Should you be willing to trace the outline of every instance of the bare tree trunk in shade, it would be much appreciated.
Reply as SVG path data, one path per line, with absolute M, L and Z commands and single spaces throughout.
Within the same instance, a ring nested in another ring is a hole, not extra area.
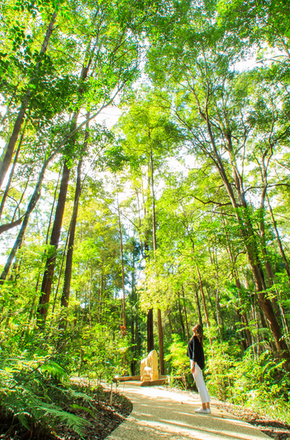
M 124 265 L 123 244 L 122 226 L 121 223 L 121 216 L 119 204 L 119 202 L 117 199 L 118 208 L 117 206 L 118 212 L 118 220 L 119 228 L 120 244 L 121 264 L 121 268 L 122 288 L 123 293 L 122 302 L 122 314 L 123 330 L 125 333 L 126 329 L 126 323 L 125 302 L 125 282 Z
M 139 332 L 138 315 L 136 317 L 136 332 L 135 330 L 136 338 L 136 347 L 137 353 L 140 357 L 141 353 L 141 340 Z
M 101 273 L 100 287 L 98 303 L 98 323 L 101 323 L 102 303 L 103 299 L 104 285 L 104 275 L 105 274 Z
M 154 349 L 154 342 L 153 327 L 153 309 L 149 309 L 147 313 L 147 351 L 148 353 Z
M 201 312 L 199 299 L 198 292 L 198 288 L 195 288 L 193 285 L 193 289 L 195 293 L 196 307 L 197 307 L 198 315 L 199 324 L 202 326 L 203 326 L 202 317 Z
M 70 231 L 68 231 L 66 239 L 66 242 L 63 250 L 60 268 L 59 270 L 57 286 L 56 287 L 53 302 L 51 315 L 53 316 L 55 309 L 57 301 L 57 297 L 59 290 L 63 268 L 64 263 L 65 259 L 66 252 L 68 244 L 69 236 Z
M 255 303 L 255 299 L 253 299 L 253 305 L 252 303 L 254 320 L 256 324 L 256 356 L 257 360 L 259 360 L 260 354 L 260 328 L 258 316 L 257 312 L 257 308 Z
M 0 278 L 0 285 L 2 285 L 6 279 L 11 266 L 16 255 L 18 249 L 20 248 L 23 241 L 25 232 L 27 227 L 31 212 L 33 211 L 40 197 L 40 193 L 43 180 L 46 168 L 50 160 L 46 160 L 42 167 L 42 168 L 39 174 L 37 183 L 34 191 L 29 202 L 20 230 L 12 248 L 9 255 L 1 275 Z
M 0 220 L 2 215 L 5 203 L 10 187 L 13 177 L 18 158 L 23 140 L 26 126 L 26 123 L 19 141 L 17 149 L 15 155 L 13 163 L 9 177 L 3 196 L 1 201 L 0 212 Z
M 153 309 L 151 309 L 147 311 L 146 325 L 147 327 L 147 351 L 148 353 L 154 349 L 154 340 L 153 317 Z M 148 229 L 146 229 L 144 234 L 145 236 L 144 242 L 142 245 L 142 254 L 145 260 L 149 258 Z M 146 190 L 144 187 L 143 180 L 141 180 L 142 190 L 141 195 L 142 193 L 142 197 L 143 213 L 145 219 L 147 214 L 146 204 L 145 202 L 146 200 L 145 193 L 146 195 Z M 141 219 L 139 216 L 139 225 L 141 228 Z M 148 188 L 150 187 L 149 181 L 149 177 L 148 180 Z M 148 177 L 149 175 L 149 169 L 148 171 Z M 148 196 L 146 197 L 149 197 L 149 193 Z M 148 193 L 148 189 L 147 190 Z
M 75 193 L 74 204 L 73 212 L 71 221 L 69 238 L 65 270 L 63 291 L 61 299 L 61 306 L 67 308 L 69 303 L 70 288 L 72 271 L 73 255 L 74 242 L 78 211 L 79 200 L 81 193 L 81 176 L 82 158 L 78 161 L 77 172 L 77 176 Z M 86 151 L 87 147 L 87 142 L 89 135 L 89 128 L 87 123 L 85 138 L 85 143 L 83 151 Z
M 34 72 L 31 79 L 28 84 L 26 92 L 22 102 L 21 107 L 16 119 L 12 133 L 4 153 L 3 159 L 0 164 L 0 188 L 2 184 L 11 162 L 14 150 L 22 125 L 28 105 L 30 101 L 31 96 L 31 92 L 30 88 L 33 82 L 37 76 L 39 71 L 41 60 L 36 64 Z M 57 12 L 55 11 L 52 16 L 51 20 L 47 28 L 46 33 L 40 52 L 40 56 L 42 60 L 42 58 L 46 51 L 48 46 L 49 40 L 52 34 L 57 15 Z
M 73 252 L 75 233 L 77 217 L 79 197 L 81 192 L 81 184 L 80 175 L 81 165 L 81 161 L 79 161 L 78 168 L 76 188 L 75 195 L 74 207 L 71 222 L 70 232 L 67 253 L 65 270 L 63 291 L 61 299 L 61 306 L 67 308 L 69 303 L 69 299 L 71 279 L 72 272 Z
M 164 361 L 163 342 L 163 332 L 162 321 L 161 310 L 159 309 L 157 310 L 158 326 L 158 333 L 159 341 L 162 341 L 162 343 L 159 347 L 160 366 L 160 374 L 163 375 L 164 375 Z
M 198 275 L 200 287 L 200 289 L 202 297 L 203 306 L 206 319 L 207 328 L 209 332 L 209 338 L 210 344 L 212 347 L 212 339 L 210 335 L 210 324 L 209 319 L 208 312 L 205 300 L 205 296 L 202 279 L 201 276 L 198 265 L 196 263 L 196 267 Z
M 152 233 L 153 231 L 153 249 L 155 254 L 157 249 L 156 226 L 156 220 L 155 199 L 154 176 L 154 164 L 152 148 L 151 147 L 150 154 L 151 179 L 152 204 L 152 224 L 153 228 Z M 164 375 L 165 371 L 164 366 L 164 357 L 163 338 L 162 317 L 160 308 L 157 312 L 158 324 L 158 333 L 159 349 L 160 375 Z
M 219 296 L 219 289 L 217 285 L 216 290 L 216 312 L 218 328 L 219 335 L 221 344 L 222 344 L 222 337 L 221 326 L 220 313 Z
M 48 224 L 46 238 L 45 243 L 48 244 L 49 240 L 49 235 L 51 227 L 52 219 L 56 202 L 57 198 L 57 193 L 59 189 L 59 184 L 61 173 L 61 169 L 58 176 L 57 182 L 54 193 L 53 202 L 50 214 L 50 216 Z
M 182 313 L 182 311 L 180 298 L 180 294 L 178 291 L 178 302 L 177 300 L 178 305 L 179 317 L 182 331 L 183 337 L 184 339 L 185 335 L 185 329 Z
M 52 251 L 52 255 L 47 258 L 44 274 L 42 282 L 41 293 L 38 309 L 38 313 L 41 317 L 41 320 L 45 321 L 47 315 L 50 298 L 53 277 L 55 268 L 56 258 L 56 251 L 58 248 L 64 211 L 65 207 L 69 178 L 70 174 L 70 170 L 65 162 L 64 164 L 57 206 L 56 209 L 54 222 L 50 241 L 50 245 L 54 247 Z
M 171 338 L 172 337 L 173 331 L 172 323 L 171 318 L 171 313 L 169 309 L 168 312 L 168 319 L 170 331 Z
M 188 321 L 186 305 L 186 301 L 185 297 L 184 288 L 182 284 L 183 303 L 184 307 L 184 311 L 186 326 L 186 330 L 187 340 L 191 339 L 190 338 L 189 328 Z

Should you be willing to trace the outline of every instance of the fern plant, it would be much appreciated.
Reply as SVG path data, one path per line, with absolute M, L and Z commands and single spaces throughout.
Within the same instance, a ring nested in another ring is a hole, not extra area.
M 2 411 L 8 415 L 12 415 L 15 420 L 28 430 L 32 430 L 37 425 L 41 425 L 49 429 L 53 428 L 56 424 L 60 422 L 64 423 L 71 428 L 81 436 L 85 426 L 90 424 L 88 421 L 63 409 L 60 403 L 69 405 L 69 401 L 81 398 L 86 401 L 91 401 L 90 397 L 83 393 L 76 392 L 69 387 L 68 376 L 61 366 L 55 362 L 49 359 L 32 359 L 22 356 L 7 358 L 0 358 L 0 404 Z

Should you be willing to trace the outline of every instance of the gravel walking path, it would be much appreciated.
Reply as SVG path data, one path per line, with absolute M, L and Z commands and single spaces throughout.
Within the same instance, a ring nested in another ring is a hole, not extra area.
M 201 406 L 198 394 L 194 393 L 184 393 L 170 390 L 169 391 L 156 387 L 140 387 L 137 383 L 129 382 L 120 384 L 118 390 L 131 400 L 133 404 L 133 410 L 129 417 L 114 431 L 105 440 L 183 440 L 187 439 L 206 440 L 250 440 L 269 439 L 270 437 L 261 432 L 256 428 L 228 413 L 227 412 L 217 408 L 214 401 L 212 403 L 212 415 L 196 414 L 194 410 Z

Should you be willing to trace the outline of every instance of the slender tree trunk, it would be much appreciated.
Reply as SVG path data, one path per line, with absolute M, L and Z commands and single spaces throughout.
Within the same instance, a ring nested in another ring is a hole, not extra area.
M 121 264 L 121 268 L 122 288 L 123 293 L 122 304 L 122 320 L 123 330 L 125 333 L 126 329 L 126 324 L 125 303 L 125 286 L 124 265 L 123 244 L 123 239 L 121 221 L 121 216 L 120 211 L 119 202 L 117 199 L 118 209 L 118 220 L 119 228 L 120 244 Z
M 56 287 L 54 296 L 52 310 L 51 315 L 53 316 L 55 309 L 57 301 L 57 297 L 59 290 L 62 274 L 65 257 L 68 245 L 70 231 L 67 232 L 66 242 L 62 253 L 62 257 L 59 271 L 58 278 L 57 286 Z
M 57 206 L 56 209 L 54 223 L 51 236 L 50 242 L 50 246 L 54 246 L 49 252 L 53 255 L 49 255 L 47 259 L 43 278 L 42 283 L 40 301 L 39 299 L 38 313 L 43 321 L 47 320 L 46 319 L 50 297 L 51 292 L 52 282 L 54 274 L 56 258 L 56 252 L 58 248 L 64 211 L 69 179 L 70 174 L 70 170 L 65 162 L 64 164 Z
M 163 334 L 162 319 L 161 310 L 159 309 L 157 310 L 158 324 L 158 330 L 159 348 L 160 367 L 160 374 L 163 375 L 165 374 L 164 363 L 163 341 Z
M 146 322 L 147 326 L 147 352 L 150 353 L 154 348 L 154 339 L 153 318 L 153 309 L 149 309 L 147 313 L 147 318 Z M 150 257 L 149 256 L 148 234 L 148 230 L 146 228 L 145 232 L 144 251 L 144 256 L 145 260 Z M 146 213 L 147 215 L 146 209 L 144 193 L 145 191 L 142 181 L 142 192 L 144 212 L 144 218 L 146 218 Z M 149 184 L 148 182 L 148 186 L 149 188 Z
M 0 212 L 0 220 L 2 215 L 6 199 L 10 188 L 14 173 L 19 154 L 23 140 L 26 126 L 24 128 L 22 134 L 19 141 L 16 153 L 14 159 L 13 164 L 5 190 L 1 201 Z
M 186 325 L 186 329 L 187 339 L 189 342 L 190 336 L 188 321 L 186 305 L 186 302 L 184 290 L 183 284 L 182 286 L 183 301 L 184 309 L 185 319 Z
M 173 328 L 171 318 L 171 312 L 172 311 L 168 310 L 168 319 L 170 331 L 171 338 L 172 340 Z
M 183 339 L 185 336 L 185 328 L 183 320 L 182 312 L 181 308 L 180 295 L 178 291 L 178 306 L 180 321 L 182 331 L 183 335 Z
M 20 214 L 20 210 L 19 208 L 23 200 L 27 189 L 29 185 L 31 174 L 32 176 L 33 170 L 31 170 L 31 172 L 29 174 L 20 198 L 18 202 L 16 207 L 15 207 L 12 219 L 12 221 L 14 221 L 17 214 L 17 211 L 19 211 L 19 216 Z
M 17 251 L 20 247 L 22 243 L 29 219 L 31 213 L 35 207 L 40 197 L 41 193 L 41 188 L 46 168 L 51 158 L 47 159 L 42 168 L 38 178 L 38 182 L 37 183 L 33 194 L 28 205 L 21 227 L 12 249 L 10 253 L 1 275 L 0 278 L 0 285 L 2 285 L 6 279 L 8 273 L 15 257 Z
M 11 136 L 6 147 L 3 159 L 0 164 L 0 188 L 10 165 L 14 150 L 22 125 L 28 105 L 30 101 L 31 96 L 31 92 L 30 87 L 33 81 L 37 78 L 42 58 L 46 51 L 48 46 L 49 40 L 52 34 L 57 15 L 57 12 L 55 11 L 52 16 L 51 20 L 48 26 L 46 33 L 40 52 L 40 56 L 41 58 L 36 65 L 35 70 L 29 83 L 27 90 L 23 99 L 21 107 L 19 112 L 17 116 Z
M 196 267 L 198 275 L 200 287 L 200 289 L 202 297 L 203 306 L 206 319 L 207 327 L 209 334 L 209 338 L 210 344 L 212 347 L 212 339 L 210 333 L 210 325 L 208 312 L 206 304 L 204 290 L 201 276 L 198 265 L 196 263 Z
M 193 288 L 195 292 L 196 306 L 197 306 L 198 316 L 199 323 L 202 327 L 203 326 L 201 310 L 200 305 L 198 293 L 198 288 L 194 288 L 193 286 Z
M 152 212 L 153 234 L 153 249 L 155 254 L 157 249 L 156 228 L 156 220 L 155 199 L 154 176 L 154 165 L 152 148 L 151 146 L 150 154 L 151 176 L 151 180 L 152 202 Z M 158 322 L 158 332 L 159 350 L 160 372 L 161 376 L 165 374 L 164 365 L 164 357 L 163 338 L 162 317 L 160 308 L 157 312 Z
M 104 291 L 104 275 L 102 271 L 101 275 L 100 286 L 100 291 L 98 305 L 98 323 L 102 323 L 101 322 L 102 304 Z
M 260 354 L 260 329 L 258 316 L 257 311 L 256 303 L 254 297 L 253 306 L 253 311 L 254 317 L 256 324 L 257 342 L 257 350 L 256 352 L 257 360 L 259 360 Z
M 70 231 L 68 247 L 65 270 L 63 291 L 61 299 L 61 306 L 67 308 L 69 303 L 70 288 L 72 271 L 73 253 L 75 234 L 76 226 L 78 211 L 79 200 L 81 193 L 81 175 L 82 159 L 80 159 L 78 164 L 77 171 L 77 177 L 75 193 L 74 206 L 70 228 Z M 89 135 L 88 126 L 87 124 L 85 139 L 84 152 L 87 148 L 87 140 Z
M 57 198 L 57 193 L 59 189 L 59 184 L 61 173 L 62 175 L 61 168 L 58 177 L 57 182 L 54 193 L 53 202 L 50 214 L 50 216 L 48 224 L 46 238 L 45 242 L 47 245 L 49 241 L 49 237 L 52 220 L 53 215 L 56 202 Z
M 79 161 L 78 168 L 76 188 L 75 194 L 74 207 L 71 222 L 69 239 L 65 270 L 63 291 L 61 299 L 61 306 L 67 308 L 69 303 L 69 299 L 71 279 L 72 272 L 73 252 L 75 234 L 77 217 L 78 211 L 78 206 L 79 198 L 81 191 L 81 180 L 80 180 L 81 162 L 83 161 Z
M 135 357 L 135 322 L 134 317 L 132 314 L 131 323 L 131 344 L 133 348 L 133 358 L 131 362 L 131 372 L 132 376 L 135 376 L 135 368 L 136 364 Z
M 154 344 L 153 325 L 153 309 L 149 309 L 147 313 L 147 351 L 148 353 L 154 349 Z

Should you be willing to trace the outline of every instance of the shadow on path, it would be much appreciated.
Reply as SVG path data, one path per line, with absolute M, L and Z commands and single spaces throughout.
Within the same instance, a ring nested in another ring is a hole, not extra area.
M 209 440 L 250 440 L 268 439 L 270 438 L 254 427 L 238 419 L 224 411 L 217 409 L 213 401 L 211 415 L 203 414 L 196 414 L 194 410 L 200 407 L 200 403 L 199 396 L 194 393 L 185 393 L 173 391 L 169 391 L 155 387 L 141 387 L 130 382 L 119 386 L 119 391 L 127 396 L 133 402 L 133 410 L 130 416 L 114 431 L 107 438 L 107 440 L 144 440 L 167 439 L 181 440 L 186 439 Z

